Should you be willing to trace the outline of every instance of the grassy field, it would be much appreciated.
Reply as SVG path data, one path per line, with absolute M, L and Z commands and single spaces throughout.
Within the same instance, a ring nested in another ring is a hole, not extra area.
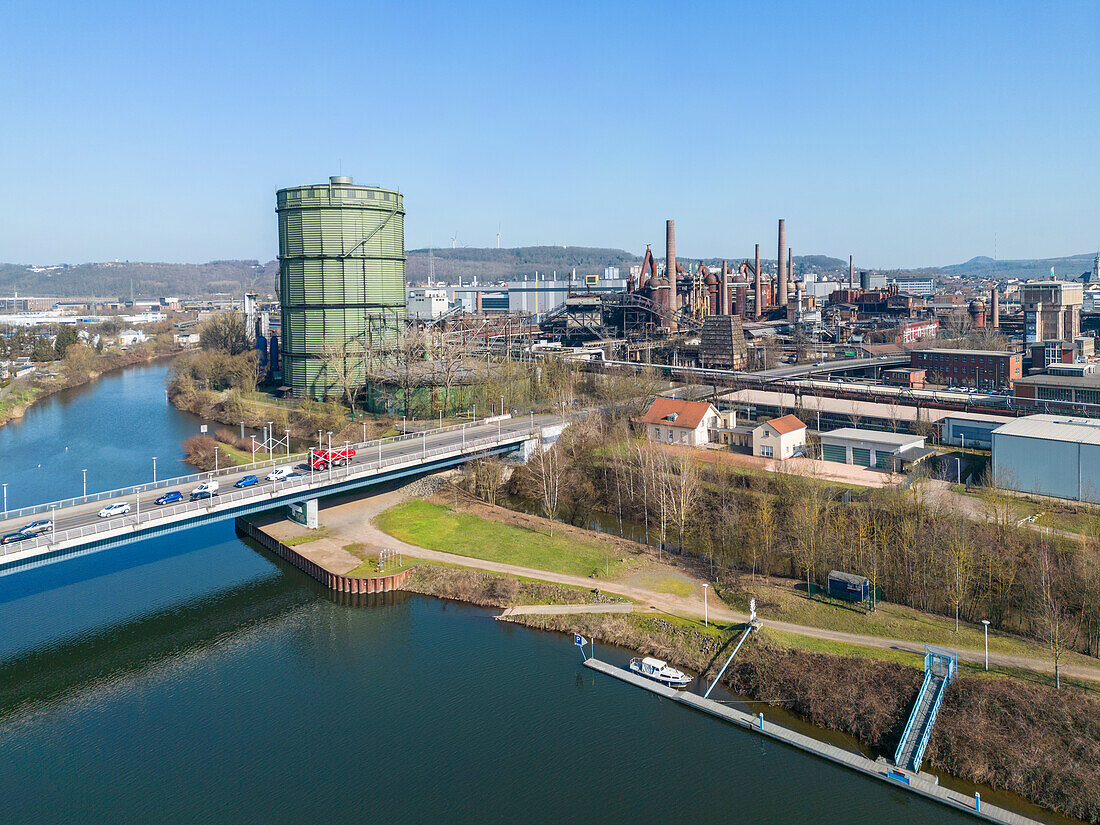
M 757 584 L 756 588 L 748 587 L 745 592 L 725 599 L 736 609 L 747 610 L 749 597 L 755 595 L 758 602 L 758 613 L 765 622 L 769 619 L 843 632 L 926 643 L 952 648 L 984 649 L 984 627 L 963 622 L 955 633 L 953 619 L 886 602 L 880 604 L 874 613 L 865 614 L 860 610 L 820 600 L 811 600 L 787 586 Z M 989 635 L 989 651 L 1007 654 L 1043 658 L 1049 657 L 1049 651 L 1036 641 L 991 631 Z M 1100 661 L 1075 653 L 1066 653 L 1063 662 L 1100 669 Z
M 380 529 L 404 541 L 431 549 L 486 560 L 581 576 L 604 577 L 606 571 L 614 578 L 623 570 L 623 563 L 605 541 L 580 539 L 561 533 L 553 535 L 486 520 L 470 514 L 458 513 L 447 507 L 414 499 L 398 505 L 378 515 L 375 520 Z

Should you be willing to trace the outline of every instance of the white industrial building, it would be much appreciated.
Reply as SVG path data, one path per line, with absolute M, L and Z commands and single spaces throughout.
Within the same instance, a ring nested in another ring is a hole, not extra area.
M 1100 420 L 1048 415 L 1034 415 L 1015 419 L 992 432 L 992 458 L 994 478 L 997 486 L 1007 489 L 1067 499 L 1100 503 Z
M 409 290 L 407 300 L 406 309 L 408 317 L 415 320 L 431 320 L 444 314 L 449 308 L 446 288 L 418 287 Z

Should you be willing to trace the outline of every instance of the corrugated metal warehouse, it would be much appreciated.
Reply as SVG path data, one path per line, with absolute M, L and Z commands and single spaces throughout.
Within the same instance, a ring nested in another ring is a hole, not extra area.
M 1047 415 L 1034 415 L 1017 419 L 994 430 L 992 436 L 992 457 L 994 477 L 998 486 L 1008 489 L 1074 500 L 1100 502 L 1100 420 Z

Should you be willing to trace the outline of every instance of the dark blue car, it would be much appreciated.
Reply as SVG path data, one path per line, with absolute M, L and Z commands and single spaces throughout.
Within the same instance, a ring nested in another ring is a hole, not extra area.
M 256 475 L 246 475 L 237 481 L 234 485 L 234 487 L 239 488 L 249 487 L 258 484 L 258 479 Z
M 15 532 L 4 535 L 0 541 L 0 543 L 5 545 L 35 538 L 35 536 L 24 532 Z
M 155 505 L 164 505 L 179 502 L 183 500 L 183 496 L 182 492 L 177 490 L 178 491 L 169 491 L 159 497 L 155 500 Z
M 190 494 L 189 501 L 193 502 L 212 498 L 212 491 L 199 489 L 194 491 Z

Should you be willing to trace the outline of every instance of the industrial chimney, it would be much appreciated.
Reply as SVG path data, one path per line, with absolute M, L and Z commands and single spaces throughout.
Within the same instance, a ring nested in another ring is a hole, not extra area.
M 849 269 L 849 289 L 855 289 L 853 256 L 850 254 Z
M 1000 310 L 999 299 L 999 291 L 996 285 L 992 288 L 991 301 L 991 326 L 995 329 L 999 329 L 999 314 Z
M 666 309 L 671 307 L 673 302 L 673 296 L 677 294 L 677 281 L 675 239 L 675 228 L 673 220 L 666 220 L 666 270 L 665 277 L 670 289 L 664 293 L 664 304 Z
M 719 314 L 724 315 L 732 314 L 730 295 L 729 270 L 728 261 L 723 260 L 722 265 L 719 298 Z
M 755 280 L 754 287 L 755 291 L 754 308 L 756 318 L 760 318 L 762 314 L 762 281 L 760 259 L 760 247 L 758 243 L 755 246 Z
M 785 254 L 786 250 L 785 227 L 785 223 L 784 219 L 779 219 L 778 226 L 777 282 L 778 295 L 776 303 L 780 306 L 786 306 L 787 300 L 787 274 L 785 268 Z

